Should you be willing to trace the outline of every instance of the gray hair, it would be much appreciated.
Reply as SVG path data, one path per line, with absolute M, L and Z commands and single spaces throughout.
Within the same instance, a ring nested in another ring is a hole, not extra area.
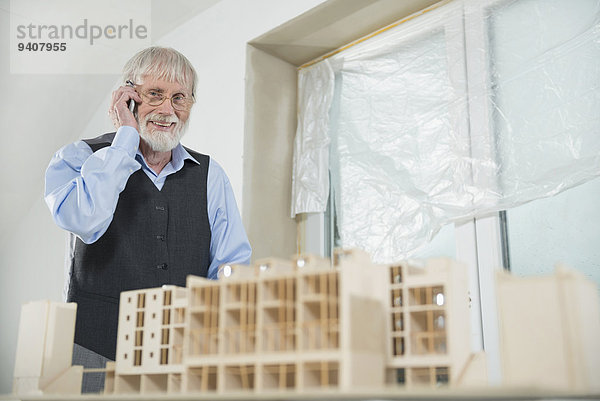
M 141 50 L 130 59 L 125 65 L 123 69 L 123 78 L 124 82 L 130 80 L 136 84 L 142 82 L 143 75 L 148 75 L 171 82 L 176 82 L 191 89 L 194 96 L 197 82 L 197 74 L 189 60 L 181 53 L 171 48 L 154 46 Z

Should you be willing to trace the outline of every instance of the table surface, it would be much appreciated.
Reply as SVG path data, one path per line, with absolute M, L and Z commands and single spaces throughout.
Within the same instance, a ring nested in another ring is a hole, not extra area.
M 518 389 L 494 387 L 458 389 L 447 388 L 439 389 L 399 389 L 357 390 L 350 392 L 327 390 L 304 392 L 264 392 L 260 393 L 246 392 L 220 394 L 214 393 L 160 394 L 125 394 L 109 395 L 95 394 L 73 395 L 37 395 L 17 396 L 8 394 L 0 396 L 0 400 L 42 401 L 59 400 L 113 401 L 120 400 L 128 401 L 141 400 L 219 400 L 228 401 L 251 400 L 284 401 L 320 400 L 325 401 L 386 400 L 417 400 L 421 401 L 436 400 L 456 401 L 463 400 L 600 400 L 600 393 L 584 393 L 522 388 Z

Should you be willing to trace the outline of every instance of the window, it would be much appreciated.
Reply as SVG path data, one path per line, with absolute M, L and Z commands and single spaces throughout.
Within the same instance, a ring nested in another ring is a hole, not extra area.
M 326 160 L 331 179 L 329 204 L 320 195 L 321 211 L 328 205 L 328 212 L 314 217 L 322 237 L 334 246 L 359 247 L 368 251 L 378 262 L 389 262 L 407 257 L 450 256 L 468 264 L 471 270 L 471 297 L 473 301 L 474 349 L 485 344 L 489 359 L 498 361 L 493 348 L 497 341 L 493 272 L 504 264 L 519 274 L 530 274 L 529 266 L 542 265 L 548 270 L 559 258 L 585 269 L 585 260 L 598 260 L 594 248 L 600 231 L 593 229 L 599 214 L 585 199 L 597 199 L 600 156 L 600 73 L 599 0 L 562 1 L 558 0 L 490 0 L 484 1 L 456 0 L 383 31 L 300 72 L 300 105 L 311 88 L 320 88 L 319 102 L 299 117 L 299 131 L 308 135 L 296 137 L 296 149 L 308 149 L 306 161 Z M 307 199 L 306 176 L 294 176 L 295 199 Z M 572 243 L 565 240 L 564 232 L 571 232 Z M 295 166 L 295 174 L 302 173 L 302 167 Z M 322 170 L 313 176 L 326 177 Z M 296 202 L 293 210 L 302 213 Z M 590 270 L 598 270 L 592 261 Z M 557 242 L 564 253 L 557 252 Z
M 492 101 L 495 105 L 491 120 L 496 145 L 496 159 L 504 167 L 499 177 L 503 191 L 514 191 L 518 185 L 521 191 L 528 191 L 532 183 L 551 183 L 551 178 L 566 170 L 583 172 L 564 182 L 565 187 L 575 186 L 557 195 L 510 208 L 506 211 L 505 232 L 507 253 L 505 263 L 515 274 L 533 275 L 550 273 L 559 262 L 578 269 L 600 285 L 599 252 L 595 245 L 600 241 L 600 231 L 596 228 L 600 219 L 600 210 L 593 204 L 600 194 L 600 181 L 596 178 L 582 185 L 577 185 L 600 152 L 598 104 L 600 85 L 599 63 L 600 49 L 597 32 L 600 3 L 596 0 L 579 0 L 573 2 L 528 0 L 516 2 L 497 1 L 481 9 L 486 26 L 488 47 L 490 51 Z

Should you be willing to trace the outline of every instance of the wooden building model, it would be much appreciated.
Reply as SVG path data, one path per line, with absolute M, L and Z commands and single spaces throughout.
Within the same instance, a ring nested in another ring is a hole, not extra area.
M 516 277 L 501 271 L 496 278 L 501 346 L 502 377 L 504 386 L 517 387 L 533 386 L 540 388 L 560 390 L 568 389 L 580 392 L 600 392 L 600 302 L 597 285 L 577 271 L 559 265 L 553 275 L 537 277 Z
M 471 359 L 468 282 L 465 267 L 449 259 L 429 259 L 416 266 L 417 262 L 394 265 L 388 267 L 389 298 L 388 299 L 390 330 L 389 340 L 390 346 L 388 364 L 388 382 L 396 381 L 410 386 L 415 385 L 433 386 L 464 383 L 465 373 Z
M 77 305 L 73 303 L 63 303 L 47 301 L 28 302 L 22 306 L 13 380 L 13 394 L 80 394 L 83 371 L 83 366 L 71 366 Z
M 116 361 L 106 364 L 105 394 L 179 394 L 203 392 L 218 394 L 285 392 L 308 392 L 319 390 L 348 393 L 381 389 L 392 385 L 437 387 L 441 385 L 459 386 L 486 383 L 485 358 L 470 352 L 469 299 L 465 267 L 446 258 L 386 265 L 373 265 L 366 253 L 354 250 L 336 252 L 333 262 L 313 256 L 298 256 L 290 260 L 266 259 L 249 266 L 221 265 L 218 281 L 189 276 L 186 288 L 168 286 L 121 293 Z M 585 392 L 600 391 L 600 304 L 596 285 L 577 272 L 559 267 L 553 276 L 520 278 L 503 273 L 496 278 L 501 347 L 502 381 L 503 386 Z M 76 305 L 42 301 L 25 304 L 22 309 L 13 385 L 14 394 L 80 393 L 83 373 L 99 371 L 71 365 Z
M 173 286 L 164 286 L 160 288 L 121 292 L 116 357 L 114 365 L 111 364 L 105 380 L 105 389 L 113 389 L 118 393 L 137 393 L 143 388 L 145 392 L 179 392 L 182 374 L 184 370 L 183 359 L 183 342 L 186 325 L 186 317 L 188 301 L 188 291 L 184 288 Z
M 292 260 L 268 259 L 259 261 L 252 266 L 221 265 L 217 281 L 189 276 L 186 288 L 168 287 L 122 292 L 116 359 L 113 372 L 108 373 L 105 391 L 119 393 L 180 393 L 212 391 L 218 393 L 242 391 L 304 391 L 316 389 L 337 389 L 378 388 L 398 382 L 408 385 L 435 385 L 453 383 L 469 359 L 468 298 L 466 272 L 461 265 L 446 259 L 431 260 L 423 267 L 405 264 L 391 266 L 373 265 L 367 254 L 357 251 L 341 251 L 336 254 L 333 267 L 330 261 L 312 256 L 297 256 Z

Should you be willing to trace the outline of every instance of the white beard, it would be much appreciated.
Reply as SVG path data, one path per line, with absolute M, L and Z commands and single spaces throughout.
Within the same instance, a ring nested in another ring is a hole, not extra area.
M 188 120 L 182 124 L 179 118 L 175 115 L 166 116 L 158 114 L 148 114 L 142 123 L 138 121 L 138 125 L 140 128 L 140 136 L 151 148 L 154 152 L 166 152 L 171 150 L 176 147 L 187 130 Z M 173 132 L 167 132 L 154 129 L 148 129 L 147 124 L 150 120 L 158 122 L 173 123 L 177 123 Z

